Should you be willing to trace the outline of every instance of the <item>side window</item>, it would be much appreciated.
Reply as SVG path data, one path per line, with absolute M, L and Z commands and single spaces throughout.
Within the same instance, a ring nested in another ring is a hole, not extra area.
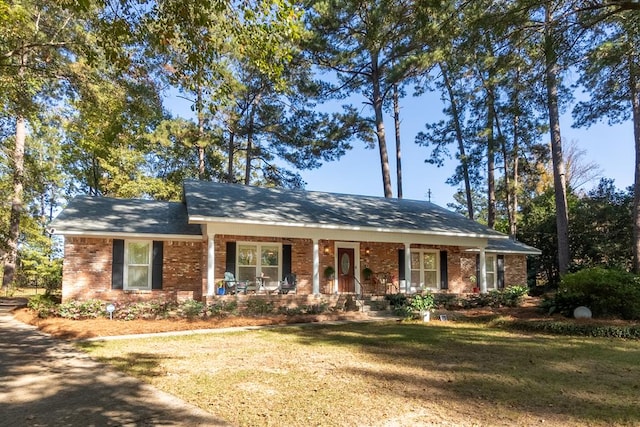
M 151 242 L 135 241 L 128 241 L 125 246 L 125 260 L 124 289 L 133 289 L 138 290 L 151 289 Z
M 487 254 L 485 259 L 486 267 L 486 275 L 487 289 L 496 289 L 496 281 L 497 277 L 496 270 L 496 256 L 492 254 Z

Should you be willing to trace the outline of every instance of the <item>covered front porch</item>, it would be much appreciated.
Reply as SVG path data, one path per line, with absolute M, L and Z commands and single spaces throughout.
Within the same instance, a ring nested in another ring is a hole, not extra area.
M 486 293 L 486 268 L 480 268 L 480 274 L 475 273 L 475 265 L 464 268 L 479 254 L 481 267 L 487 265 L 484 261 L 486 240 L 431 236 L 413 242 L 399 242 L 389 234 L 382 235 L 389 241 L 372 240 L 344 240 L 346 232 L 340 232 L 341 239 L 313 238 L 294 236 L 279 237 L 255 234 L 227 234 L 207 233 L 207 253 L 203 278 L 203 294 L 210 298 L 227 296 L 231 293 L 246 295 L 282 295 L 281 289 L 285 275 L 293 274 L 296 278 L 295 290 L 285 294 L 321 296 L 338 295 L 383 295 L 395 293 L 414 293 L 422 291 L 465 293 L 472 292 L 475 286 Z M 236 281 L 244 283 L 239 290 L 228 288 L 224 276 L 230 272 Z M 477 251 L 472 255 L 467 255 L 470 249 Z

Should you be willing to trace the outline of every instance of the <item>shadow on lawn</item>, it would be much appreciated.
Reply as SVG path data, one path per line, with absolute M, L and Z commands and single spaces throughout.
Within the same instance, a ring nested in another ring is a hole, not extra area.
M 156 425 L 226 425 L 223 421 L 204 413 L 185 407 L 184 403 L 164 393 L 159 392 L 135 379 L 118 373 L 80 353 L 68 343 L 54 339 L 31 328 L 20 325 L 6 316 L 0 316 L 0 340 L 2 347 L 0 354 L 0 400 L 2 404 L 2 414 L 0 426 L 121 425 L 149 426 Z M 146 355 L 145 367 L 153 370 L 158 362 Z M 120 362 L 127 363 L 133 362 L 125 358 Z M 133 354 L 126 358 L 136 358 L 140 356 Z
M 271 332 L 281 334 L 295 334 L 303 344 L 314 345 L 323 342 L 344 346 L 357 347 L 359 351 L 367 353 L 388 369 L 349 368 L 351 373 L 371 377 L 376 381 L 382 381 L 405 396 L 425 399 L 425 390 L 437 389 L 442 397 L 462 402 L 468 406 L 494 404 L 539 417 L 570 417 L 581 422 L 615 423 L 636 425 L 640 423 L 640 413 L 637 406 L 637 395 L 640 390 L 640 365 L 636 343 L 630 342 L 623 346 L 622 341 L 508 333 L 473 325 L 452 327 L 447 325 L 419 324 L 347 324 L 339 327 L 322 326 L 312 328 L 280 329 Z M 413 367 L 414 371 L 402 370 L 403 366 Z M 417 367 L 424 375 L 414 375 Z

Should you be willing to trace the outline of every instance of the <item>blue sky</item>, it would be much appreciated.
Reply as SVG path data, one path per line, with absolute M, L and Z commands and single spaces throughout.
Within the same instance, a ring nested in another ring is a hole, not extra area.
M 427 200 L 431 190 L 431 201 L 443 207 L 452 202 L 456 188 L 445 183 L 452 174 L 457 164 L 455 159 L 447 160 L 444 166 L 439 168 L 423 161 L 430 155 L 428 150 L 415 144 L 415 136 L 424 128 L 424 123 L 439 121 L 442 117 L 442 103 L 437 95 L 432 94 L 418 98 L 409 96 L 401 100 L 401 122 L 403 185 L 403 196 L 407 199 Z M 617 188 L 624 189 L 633 184 L 635 158 L 632 125 L 630 121 L 620 125 L 610 126 L 600 123 L 589 128 L 573 129 L 571 115 L 566 113 L 561 119 L 561 131 L 564 144 L 574 140 L 586 154 L 584 160 L 599 165 L 605 177 L 614 179 Z M 301 171 L 307 190 L 377 196 L 384 196 L 378 148 L 366 149 L 362 143 L 354 142 L 354 148 L 338 161 L 325 164 L 321 168 L 310 171 Z M 392 176 L 393 196 L 397 196 L 394 126 L 392 117 L 386 116 L 385 124 Z M 186 101 L 173 97 L 167 105 L 174 114 L 189 118 L 192 114 Z M 360 104 L 364 114 L 373 115 L 369 105 L 353 103 L 357 108 Z M 585 184 L 583 190 L 590 190 L 597 182 Z
M 439 168 L 423 161 L 431 154 L 427 148 L 416 145 L 414 141 L 417 133 L 423 130 L 426 122 L 434 122 L 442 118 L 442 104 L 437 96 L 433 96 L 434 102 L 429 104 L 424 98 L 406 98 L 402 101 L 401 118 L 403 189 L 403 198 L 426 200 L 429 188 L 431 192 L 431 201 L 444 207 L 452 201 L 456 188 L 446 184 L 446 180 L 451 176 L 457 164 L 455 159 L 447 160 L 444 166 Z M 605 177 L 614 179 L 616 187 L 624 189 L 633 184 L 635 159 L 632 124 L 630 121 L 621 125 L 611 126 L 601 123 L 588 128 L 575 129 L 571 127 L 572 121 L 570 114 L 565 114 L 561 119 L 561 132 L 564 143 L 575 141 L 579 147 L 586 152 L 584 161 L 593 162 L 600 166 Z M 327 164 L 318 170 L 301 172 L 309 190 L 325 191 L 378 196 L 383 196 L 382 181 L 378 149 L 369 150 L 362 148 L 362 144 L 356 144 L 353 150 L 337 162 Z M 396 186 L 394 125 L 392 117 L 385 117 L 385 126 L 391 165 L 394 197 L 397 196 Z M 583 189 L 588 190 L 595 186 L 597 182 L 585 184 Z

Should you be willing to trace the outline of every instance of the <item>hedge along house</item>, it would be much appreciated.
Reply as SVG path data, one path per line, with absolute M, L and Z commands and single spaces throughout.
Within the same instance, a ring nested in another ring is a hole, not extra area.
M 184 184 L 183 203 L 81 196 L 72 200 L 51 225 L 53 232 L 64 236 L 63 300 L 94 298 L 113 301 L 215 298 L 226 272 L 231 272 L 239 280 L 248 281 L 253 292 L 260 293 L 260 286 L 274 290 L 286 274 L 293 273 L 297 276 L 297 296 L 302 297 L 364 293 L 415 292 L 426 289 L 438 292 L 466 293 L 526 284 L 526 256 L 540 254 L 539 250 L 510 239 L 505 235 L 431 203 L 422 201 L 267 188 L 187 180 Z M 377 278 L 384 286 L 367 287 Z

